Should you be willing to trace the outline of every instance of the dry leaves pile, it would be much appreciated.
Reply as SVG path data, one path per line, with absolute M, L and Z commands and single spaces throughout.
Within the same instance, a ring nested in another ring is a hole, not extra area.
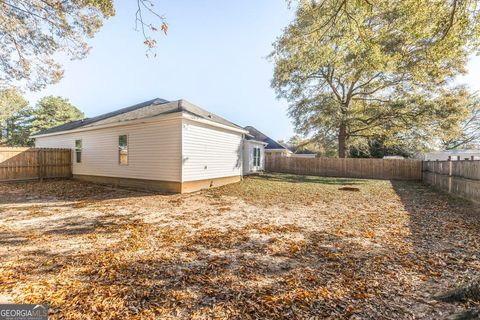
M 432 296 L 449 287 L 472 278 L 480 272 L 480 216 L 473 206 L 437 193 L 417 183 L 269 175 L 246 179 L 242 183 L 193 194 L 168 196 L 113 189 L 72 181 L 36 182 L 0 185 L 0 296 L 19 303 L 49 303 L 52 319 L 257 318 L 405 319 L 416 318 L 438 319 L 459 310 L 477 305 L 473 301 L 458 305 L 435 301 Z M 338 191 L 344 185 L 359 187 L 360 192 Z

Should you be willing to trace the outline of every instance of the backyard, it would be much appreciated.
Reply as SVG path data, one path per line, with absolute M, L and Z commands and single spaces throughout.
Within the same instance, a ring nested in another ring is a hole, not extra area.
M 480 213 L 474 205 L 455 199 L 415 182 L 345 179 L 274 174 L 243 179 L 241 183 L 191 194 L 163 195 L 112 188 L 69 180 L 0 184 L 0 303 L 49 303 L 51 319 L 222 318 L 264 318 L 437 319 L 479 305 L 472 302 L 454 304 L 437 301 L 433 296 L 477 276 L 480 270 Z

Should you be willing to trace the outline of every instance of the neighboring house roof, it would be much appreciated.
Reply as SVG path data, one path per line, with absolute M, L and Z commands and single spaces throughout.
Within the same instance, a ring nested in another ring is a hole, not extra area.
M 459 149 L 455 150 L 451 150 L 435 151 L 423 154 L 423 159 L 429 161 L 436 160 L 440 160 L 444 161 L 449 159 L 453 160 L 457 160 L 457 157 L 462 159 L 462 157 L 471 159 L 472 156 L 474 160 L 480 159 L 480 149 Z
M 315 154 L 319 153 L 308 149 L 303 149 L 301 150 L 297 150 L 293 153 L 298 154 Z
M 255 128 L 251 126 L 247 126 L 243 129 L 246 129 L 249 133 L 249 135 L 246 135 L 246 139 L 249 140 L 254 140 L 261 141 L 267 143 L 267 145 L 264 149 L 284 149 L 288 151 L 290 151 L 290 150 L 276 141 L 267 136 Z
M 151 100 L 91 118 L 87 118 L 67 123 L 56 127 L 50 128 L 34 134 L 33 136 L 63 132 L 81 128 L 92 127 L 111 123 L 142 119 L 179 112 L 183 112 L 211 121 L 238 129 L 244 129 L 233 123 L 206 110 L 192 104 L 185 100 L 180 100 L 171 102 L 160 98 L 156 98 Z
M 467 154 L 476 153 L 480 153 L 480 149 L 452 149 L 454 150 L 449 150 L 435 151 L 426 153 L 427 155 L 432 154 L 448 154 L 448 155 L 452 154 L 456 155 L 457 154 Z

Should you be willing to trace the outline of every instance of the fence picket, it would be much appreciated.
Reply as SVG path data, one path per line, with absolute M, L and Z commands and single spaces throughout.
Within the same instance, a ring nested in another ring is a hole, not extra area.
M 330 158 L 303 158 L 292 156 L 285 156 L 274 154 L 266 154 L 266 171 L 307 175 L 327 176 L 353 178 L 387 179 L 410 180 L 422 180 L 422 161 L 406 159 L 405 160 L 389 159 L 356 159 L 350 158 L 346 159 Z
M 70 177 L 72 173 L 71 170 L 71 151 L 67 149 L 29 148 L 12 148 L 0 147 L 0 181 L 37 179 Z
M 459 160 L 455 161 L 425 161 L 423 165 L 423 182 L 433 187 L 475 202 L 480 203 L 480 161 L 476 160 Z

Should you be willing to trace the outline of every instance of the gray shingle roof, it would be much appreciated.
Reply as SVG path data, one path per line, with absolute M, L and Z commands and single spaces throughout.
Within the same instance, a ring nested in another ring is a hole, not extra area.
M 156 116 L 179 112 L 185 112 L 194 115 L 203 119 L 208 120 L 239 129 L 243 129 L 243 128 L 223 118 L 209 112 L 184 100 L 180 100 L 171 102 L 160 98 L 156 98 L 145 102 L 94 117 L 71 122 L 55 127 L 44 130 L 33 135 L 33 136 L 67 131 L 82 128 L 92 127 L 105 124 L 148 118 Z
M 251 126 L 247 126 L 243 129 L 245 129 L 249 132 L 250 138 L 247 134 L 246 139 L 249 140 L 253 139 L 256 140 L 261 141 L 267 143 L 267 145 L 264 149 L 283 149 L 288 150 L 288 149 L 276 141 L 267 136 L 255 128 Z

